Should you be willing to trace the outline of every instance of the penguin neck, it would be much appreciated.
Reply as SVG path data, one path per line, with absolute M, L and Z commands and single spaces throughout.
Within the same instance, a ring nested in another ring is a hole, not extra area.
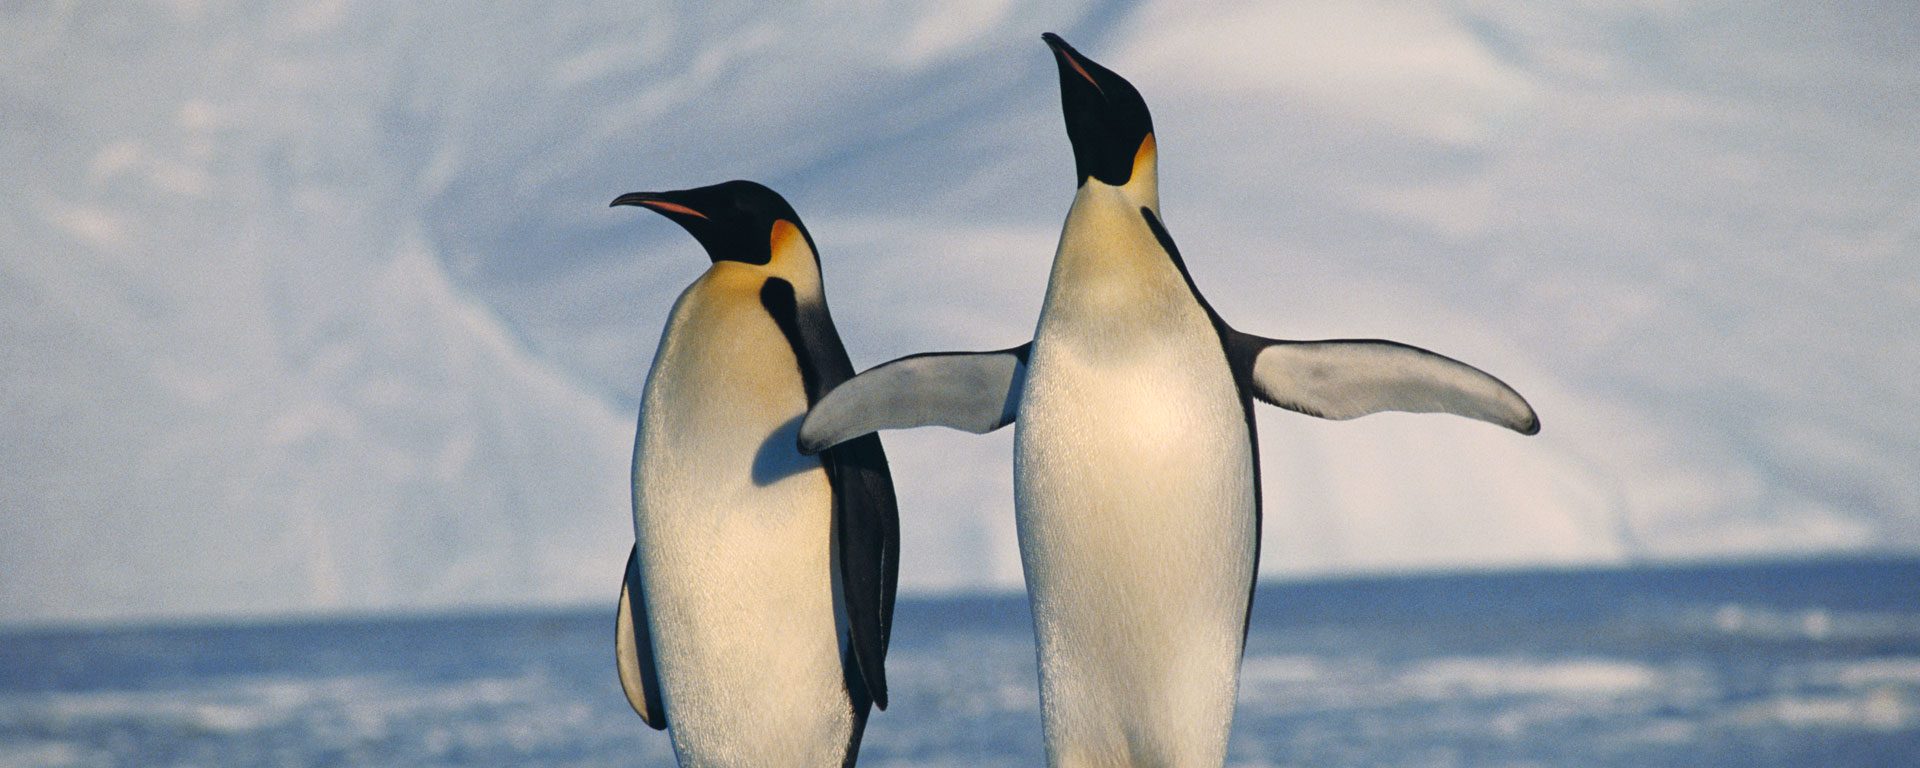
M 1136 282 L 1152 276 L 1165 260 L 1142 217 L 1141 208 L 1158 211 L 1151 187 L 1137 176 L 1128 185 L 1114 186 L 1090 178 L 1078 191 L 1062 232 L 1050 281 L 1050 294 L 1073 286 Z
M 774 222 L 769 239 L 769 262 L 759 268 L 769 277 L 777 277 L 785 280 L 793 286 L 796 302 L 803 307 L 818 307 L 824 305 L 824 293 L 818 259 L 810 240 L 796 225 L 784 220 Z
M 1089 176 L 1084 179 L 1075 197 L 1074 210 L 1079 209 L 1083 201 L 1093 197 L 1098 197 L 1101 190 L 1114 190 L 1136 210 L 1140 207 L 1150 208 L 1158 217 L 1159 211 L 1159 201 L 1157 171 L 1157 141 L 1152 133 L 1148 133 L 1141 142 L 1135 152 L 1129 177 L 1123 184 L 1117 185 L 1108 184 L 1095 177 Z
M 1124 184 L 1112 185 L 1090 176 L 1084 179 L 1077 191 L 1067 219 L 1066 228 L 1055 263 L 1068 256 L 1069 244 L 1067 236 L 1076 226 L 1087 225 L 1100 228 L 1124 230 L 1128 228 L 1126 221 L 1139 218 L 1141 208 L 1150 209 L 1158 218 L 1159 206 L 1157 171 L 1157 148 L 1153 135 L 1149 133 L 1136 151 L 1131 174 Z
M 1132 172 L 1126 184 L 1119 187 L 1141 206 L 1151 209 L 1157 218 L 1159 214 L 1159 200 L 1157 174 L 1157 141 L 1152 133 L 1147 133 L 1136 151 Z
M 1115 186 L 1090 178 L 1080 187 L 1065 224 L 1055 259 L 1037 337 L 1062 334 L 1083 339 L 1140 339 L 1142 334 L 1154 334 L 1164 318 L 1185 314 L 1185 306 L 1195 303 L 1182 274 L 1148 226 L 1141 209 L 1157 211 L 1157 191 L 1151 163 L 1145 163 L 1125 185 Z
M 763 264 L 724 259 L 714 261 L 688 292 L 709 300 L 759 308 L 761 291 L 767 282 L 774 279 L 782 280 L 791 287 L 793 300 L 797 310 L 806 315 L 824 314 L 825 305 L 823 285 L 817 257 L 808 238 L 794 224 L 779 220 L 773 226 L 770 235 L 768 261 Z
M 1063 276 L 1061 266 L 1078 266 L 1077 262 L 1090 260 L 1116 266 L 1112 259 L 1132 257 L 1152 257 L 1140 253 L 1140 232 L 1148 233 L 1147 243 L 1157 244 L 1145 227 L 1140 211 L 1143 207 L 1159 217 L 1159 202 L 1157 176 L 1157 156 L 1153 136 L 1149 133 L 1136 153 L 1132 173 L 1123 185 L 1111 185 L 1093 177 L 1086 178 L 1078 189 L 1068 215 L 1055 261 L 1054 280 L 1072 276 L 1073 269 Z

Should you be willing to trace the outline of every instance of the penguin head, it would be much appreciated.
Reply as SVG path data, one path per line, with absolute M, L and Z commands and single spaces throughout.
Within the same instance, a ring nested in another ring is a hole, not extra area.
M 1056 34 L 1046 32 L 1042 37 L 1054 53 L 1059 73 L 1063 111 L 1081 186 L 1091 178 L 1116 187 L 1126 187 L 1139 171 L 1151 177 L 1156 159 L 1151 116 L 1142 96 L 1127 80 L 1081 54 Z M 1154 180 L 1149 178 L 1140 180 L 1151 184 Z
M 639 192 L 624 194 L 613 200 L 611 206 L 633 205 L 648 208 L 679 224 L 701 244 L 715 264 L 734 262 L 771 268 L 792 267 L 785 256 L 797 250 L 805 250 L 805 259 L 817 274 L 812 238 L 794 210 L 783 197 L 764 185 L 741 179 L 704 187 L 666 192 Z

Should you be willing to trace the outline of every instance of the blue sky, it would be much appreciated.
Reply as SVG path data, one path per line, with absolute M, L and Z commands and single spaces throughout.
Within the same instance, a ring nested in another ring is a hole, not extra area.
M 0 460 L 0 622 L 609 601 L 630 536 L 625 469 L 640 387 L 671 298 L 705 266 L 697 244 L 662 219 L 604 207 L 615 194 L 752 177 L 786 193 L 821 244 L 830 301 L 858 366 L 925 349 L 1005 347 L 1029 337 L 1074 176 L 1042 31 L 1056 31 L 1140 86 L 1158 126 L 1164 215 L 1203 292 L 1239 328 L 1281 338 L 1380 336 L 1432 348 L 1496 372 L 1532 400 L 1546 428 L 1536 439 L 1453 418 L 1386 415 L 1335 425 L 1269 409 L 1260 416 L 1268 511 L 1264 570 L 1272 576 L 1920 548 L 1920 143 L 1920 16 L 1902 2 L 1784 10 L 1721 2 L 948 3 L 916 10 L 823 2 L 766 10 L 722 3 L 412 4 L 181 1 L 0 11 L 0 153 L 12 186 L 0 223 Z M 903 497 L 903 586 L 912 590 L 1018 588 L 1008 460 L 1011 438 L 918 430 L 886 437 Z

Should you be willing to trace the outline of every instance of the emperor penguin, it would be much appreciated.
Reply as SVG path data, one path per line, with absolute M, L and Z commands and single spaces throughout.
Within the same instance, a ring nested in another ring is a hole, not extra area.
M 620 195 L 611 205 L 645 206 L 680 225 L 704 247 L 712 263 L 676 300 L 643 390 L 632 469 L 635 544 L 626 567 L 615 630 L 619 678 L 632 708 L 654 729 L 669 729 L 674 752 L 682 766 L 853 766 L 871 705 L 887 706 L 884 670 L 897 578 L 898 533 L 895 495 L 882 445 L 870 434 L 811 456 L 798 452 L 794 438 L 807 408 L 854 372 L 827 308 L 815 242 L 791 206 L 772 189 L 744 180 L 693 189 Z
M 1255 399 L 1319 418 L 1341 420 L 1383 411 L 1453 413 L 1534 435 L 1540 423 L 1526 400 L 1500 380 L 1469 365 L 1416 347 L 1383 340 L 1284 341 L 1240 332 L 1223 321 L 1196 287 L 1158 211 L 1156 142 L 1147 104 L 1129 82 L 1049 33 L 1079 184 L 1061 234 L 1033 340 L 1017 347 L 989 352 L 919 354 L 883 364 L 839 386 L 812 409 L 799 434 L 803 450 L 824 449 L 877 430 L 939 424 L 981 434 L 1017 422 L 1014 461 L 1017 532 L 1034 621 L 1047 758 L 1050 766 L 1218 766 L 1224 763 L 1260 550 L 1261 490 L 1252 403 Z

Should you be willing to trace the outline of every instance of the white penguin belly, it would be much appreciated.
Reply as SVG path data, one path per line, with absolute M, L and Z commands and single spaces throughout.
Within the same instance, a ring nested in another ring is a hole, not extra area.
M 1015 478 L 1018 531 L 1039 648 L 1049 763 L 1054 766 L 1218 766 L 1224 762 L 1255 556 L 1254 466 L 1245 411 L 1214 327 L 1136 211 L 1101 199 L 1102 190 L 1085 190 L 1069 220 L 1033 351 L 1016 427 Z
M 1069 345 L 1048 338 L 1038 344 L 1017 428 L 1016 487 L 1020 541 L 1039 642 L 1050 754 L 1054 765 L 1220 765 L 1233 704 L 1253 562 L 1254 530 L 1252 459 L 1242 405 L 1218 347 L 1165 344 L 1118 368 L 1084 359 Z
M 635 457 L 635 523 L 649 623 L 672 740 L 683 766 L 839 765 L 851 734 L 852 715 L 842 669 L 840 632 L 836 620 L 830 483 L 817 458 L 798 455 L 794 432 L 807 407 L 802 382 L 786 339 L 756 302 L 712 300 L 711 274 L 682 296 L 649 380 Z

